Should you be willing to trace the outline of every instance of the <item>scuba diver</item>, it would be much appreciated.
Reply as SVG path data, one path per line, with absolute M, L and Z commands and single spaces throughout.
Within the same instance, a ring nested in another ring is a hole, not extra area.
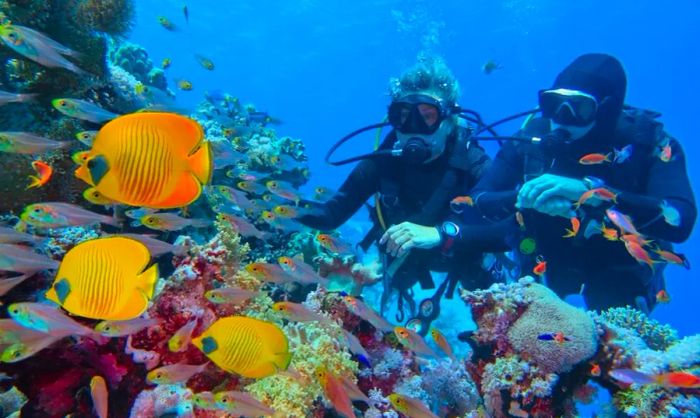
M 682 242 L 689 237 L 696 218 L 696 204 L 686 171 L 686 158 L 679 142 L 664 131 L 658 113 L 625 106 L 626 74 L 618 59 L 604 54 L 586 54 L 577 58 L 558 75 L 551 89 L 539 91 L 539 118 L 530 118 L 512 141 L 506 141 L 495 158 L 491 167 L 472 191 L 474 206 L 468 209 L 493 222 L 490 229 L 479 226 L 463 228 L 463 235 L 494 245 L 504 237 L 517 256 L 523 275 L 533 271 L 561 297 L 580 293 L 589 309 L 600 310 L 617 306 L 634 306 L 647 313 L 651 311 L 665 286 L 663 272 L 667 262 L 687 263 L 682 256 L 673 257 L 670 242 Z
M 448 272 L 447 278 L 439 287 L 434 297 L 421 304 L 420 315 L 408 324 L 423 335 L 427 333 L 430 323 L 439 313 L 439 300 L 445 292 L 451 297 L 457 282 L 468 288 L 487 286 L 492 282 L 490 273 L 481 269 L 482 253 L 457 245 L 463 221 L 450 211 L 450 200 L 463 194 L 474 186 L 490 163 L 490 159 L 477 142 L 470 139 L 472 130 L 458 121 L 460 117 L 481 123 L 477 113 L 459 108 L 456 104 L 459 92 L 457 82 L 445 64 L 438 59 L 428 57 L 391 82 L 391 103 L 388 108 L 388 122 L 363 128 L 345 137 L 330 150 L 326 159 L 343 143 L 358 133 L 388 125 L 393 128 L 375 152 L 331 164 L 337 165 L 360 160 L 335 195 L 322 204 L 315 204 L 314 210 L 295 219 L 308 227 L 320 230 L 333 230 L 348 220 L 373 194 L 376 207 L 369 209 L 374 226 L 359 245 L 366 251 L 374 243 L 378 244 L 384 261 L 384 294 L 382 298 L 382 313 L 393 289 L 399 292 L 397 321 L 404 321 L 404 302 L 413 316 L 417 313 L 410 289 L 418 282 L 423 289 L 435 288 L 430 271 Z M 476 119 L 465 114 L 475 115 Z

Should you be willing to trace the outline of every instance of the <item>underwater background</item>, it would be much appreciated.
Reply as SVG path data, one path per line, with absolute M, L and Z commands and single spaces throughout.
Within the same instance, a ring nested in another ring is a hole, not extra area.
M 695 40 L 700 38 L 700 9 L 692 0 L 667 3 L 647 0 L 560 2 L 554 0 L 490 1 L 358 1 L 350 2 L 262 0 L 221 3 L 214 0 L 201 0 L 188 5 L 192 20 L 178 32 L 166 32 L 156 21 L 161 14 L 180 20 L 181 1 L 137 1 L 137 22 L 128 38 L 145 47 L 156 62 L 167 56 L 174 60 L 168 76 L 190 79 L 196 87 L 193 91 L 179 94 L 178 102 L 195 106 L 204 91 L 226 90 L 284 120 L 281 133 L 301 138 L 306 143 L 312 186 L 322 177 L 324 185 L 338 187 L 353 166 L 331 167 L 322 162 L 329 147 L 338 139 L 357 128 L 381 121 L 389 104 L 388 81 L 413 64 L 421 51 L 442 56 L 459 81 L 462 93 L 461 106 L 479 111 L 487 122 L 535 107 L 537 90 L 551 86 L 557 73 L 576 57 L 587 52 L 606 52 L 619 58 L 627 70 L 628 82 L 627 104 L 658 111 L 668 132 L 680 140 L 688 157 L 689 176 L 697 196 L 700 167 L 694 163 L 694 156 L 700 155 L 700 145 L 696 139 L 697 102 L 700 91 L 700 57 Z M 673 302 L 656 307 L 652 317 L 675 326 L 682 336 L 700 333 L 700 323 L 692 309 L 700 293 L 700 283 L 694 270 L 667 268 L 666 281 Z M 372 150 L 374 132 L 353 140 L 335 157 L 356 155 Z M 700 234 L 696 228 L 689 240 L 676 248 L 688 257 L 691 267 L 700 263 Z M 216 59 L 217 71 L 203 71 L 192 57 L 193 52 Z M 486 76 L 481 67 L 490 59 L 504 67 Z M 506 135 L 518 128 L 518 124 L 500 126 L 498 132 Z M 361 221 L 368 220 L 364 208 L 355 217 Z M 495 147 L 484 144 L 495 155 Z
M 66 322 L 56 309 L 57 322 L 49 322 L 50 339 L 25 317 L 12 313 L 15 302 L 43 301 L 58 264 L 76 245 L 119 230 L 103 217 L 62 230 L 32 225 L 27 232 L 48 237 L 35 247 L 46 267 L 33 270 L 37 277 L 0 293 L 3 313 L 0 323 L 0 417 L 45 417 L 86 416 L 111 417 L 215 417 L 228 410 L 224 403 L 232 400 L 246 416 L 301 417 L 363 416 L 369 418 L 434 417 L 416 406 L 402 410 L 396 400 L 415 399 L 441 417 L 510 417 L 587 416 L 700 417 L 700 325 L 696 314 L 700 236 L 696 228 L 688 241 L 673 248 L 687 257 L 691 270 L 669 265 L 665 273 L 670 303 L 658 304 L 649 319 L 629 308 L 593 314 L 572 308 L 547 289 L 526 279 L 471 292 L 443 301 L 442 314 L 433 324 L 445 335 L 448 347 L 427 337 L 429 347 L 405 340 L 372 311 L 381 291 L 372 252 L 359 263 L 321 245 L 316 234 L 291 224 L 267 222 L 243 212 L 256 227 L 234 225 L 230 191 L 238 181 L 223 173 L 246 158 L 238 175 L 255 173 L 293 182 L 303 196 L 313 196 L 317 185 L 337 189 L 354 166 L 332 167 L 323 161 L 328 149 L 348 132 L 381 121 L 386 115 L 389 82 L 425 55 L 442 57 L 461 84 L 460 106 L 478 111 L 487 123 L 536 106 L 538 89 L 549 87 L 557 73 L 581 53 L 602 52 L 617 56 L 628 73 L 627 104 L 660 112 L 666 131 L 682 143 L 695 196 L 700 196 L 696 115 L 700 92 L 699 9 L 695 1 L 586 1 L 383 1 L 51 0 L 0 1 L 1 22 L 35 28 L 81 53 L 70 60 L 90 74 L 45 68 L 0 44 L 4 69 L 0 91 L 39 93 L 37 98 L 0 107 L 0 131 L 31 131 L 56 140 L 71 141 L 69 151 L 48 151 L 46 159 L 55 169 L 53 180 L 42 187 L 24 190 L 33 157 L 0 152 L 1 225 L 11 225 L 29 203 L 63 200 L 111 217 L 110 202 L 88 203 L 80 197 L 86 185 L 72 176 L 79 158 L 69 154 L 87 148 L 74 140 L 75 133 L 101 126 L 61 112 L 50 99 L 64 97 L 87 100 L 113 112 L 128 113 L 150 106 L 190 116 L 201 124 L 208 138 L 219 144 L 213 155 L 228 165 L 216 167 L 213 183 L 230 189 L 208 188 L 191 210 L 177 213 L 196 221 L 181 230 L 148 230 L 137 216 L 126 232 L 157 237 L 158 254 L 146 243 L 161 276 L 146 314 L 159 325 L 146 322 L 128 334 L 104 338 L 81 326 L 95 327 L 97 318 Z M 226 372 L 201 341 L 204 336 L 216 336 L 212 325 L 229 315 L 243 315 L 282 329 L 292 354 L 289 370 L 261 377 Z M 252 266 L 299 254 L 315 271 L 293 291 Z M 364 207 L 339 230 L 344 241 L 355 244 L 371 226 Z M 614 377 L 615 370 L 639 371 L 650 377 L 671 372 L 694 376 L 693 382 L 649 384 L 637 375 Z M 336 153 L 335 160 L 372 151 L 375 130 L 355 138 Z M 216 301 L 210 292 L 223 289 L 253 292 L 234 306 Z M 540 341 L 544 324 L 567 333 L 566 343 Z M 289 297 L 309 309 L 291 314 L 272 304 Z M 5 357 L 17 342 L 36 349 L 18 360 Z M 314 286 L 336 280 L 349 296 Z M 496 128 L 506 136 L 520 127 L 519 120 Z M 34 327 L 27 338 L 13 321 Z M 501 67 L 488 74 L 482 68 L 488 61 Z M 354 402 L 331 389 L 341 384 Z M 498 150 L 496 143 L 483 143 L 492 157 Z M 360 291 L 370 307 L 357 306 Z M 417 300 L 434 292 L 415 290 Z M 394 324 L 395 310 L 383 316 Z M 470 342 L 457 336 L 468 330 Z M 173 337 L 184 338 L 174 350 Z M 94 379 L 102 375 L 103 392 Z

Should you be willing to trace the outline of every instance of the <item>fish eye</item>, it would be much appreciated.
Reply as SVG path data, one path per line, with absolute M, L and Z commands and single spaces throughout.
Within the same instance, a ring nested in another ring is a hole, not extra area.
M 41 209 L 40 208 L 37 208 L 33 209 L 33 212 L 36 213 L 40 213 L 41 211 Z
M 60 102 L 59 100 L 59 105 L 63 107 L 64 107 L 68 104 L 67 103 L 65 100 L 61 100 Z

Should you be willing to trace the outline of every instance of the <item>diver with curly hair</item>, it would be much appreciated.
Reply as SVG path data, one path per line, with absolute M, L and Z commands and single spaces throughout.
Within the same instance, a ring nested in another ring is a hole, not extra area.
M 392 129 L 374 154 L 363 157 L 334 196 L 297 221 L 314 229 L 332 230 L 344 223 L 374 194 L 376 207 L 371 210 L 374 226 L 360 244 L 365 250 L 375 242 L 386 256 L 383 305 L 387 302 L 390 289 L 399 290 L 399 311 L 403 312 L 403 302 L 407 302 L 415 315 L 415 305 L 411 296 L 411 288 L 417 282 L 425 289 L 435 288 L 430 271 L 448 272 L 448 276 L 426 306 L 422 306 L 414 326 L 421 333 L 426 334 L 430 322 L 439 313 L 439 300 L 445 291 L 451 296 L 457 282 L 468 288 L 487 286 L 492 282 L 490 274 L 481 268 L 482 254 L 473 245 L 470 249 L 458 244 L 462 221 L 450 211 L 450 201 L 475 185 L 491 160 L 477 142 L 470 139 L 472 129 L 460 123 L 459 116 L 463 111 L 457 104 L 459 93 L 458 83 L 442 60 L 424 59 L 397 79 L 391 81 L 391 98 L 387 118 Z

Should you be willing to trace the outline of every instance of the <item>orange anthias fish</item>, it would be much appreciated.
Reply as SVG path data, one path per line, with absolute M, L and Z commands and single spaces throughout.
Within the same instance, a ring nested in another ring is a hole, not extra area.
M 644 263 L 648 265 L 653 271 L 655 270 L 654 265 L 655 261 L 650 257 L 648 253 L 641 245 L 636 242 L 627 240 L 623 240 L 626 248 L 629 254 L 636 260 L 640 263 Z
M 599 364 L 595 363 L 596 364 L 593 364 L 590 370 L 590 375 L 595 377 L 599 377 L 601 374 L 601 368 Z
M 605 210 L 607 216 L 619 229 L 625 233 L 630 234 L 637 235 L 641 235 L 637 230 L 632 221 L 630 217 L 622 213 L 611 208 Z
M 36 176 L 32 175 L 29 176 L 31 182 L 26 189 L 43 186 L 50 180 L 53 172 L 53 168 L 45 162 L 38 160 L 31 162 L 32 167 L 33 167 L 37 174 Z
M 584 156 L 580 158 L 579 163 L 585 165 L 592 165 L 604 163 L 609 163 L 613 162 L 611 161 L 612 153 L 603 154 L 601 153 L 591 153 Z
M 604 223 L 599 227 L 604 238 L 610 241 L 617 241 L 619 238 L 617 229 L 606 227 Z
M 350 245 L 338 238 L 327 234 L 320 233 L 316 236 L 316 240 L 320 245 L 329 250 L 335 253 L 340 254 L 350 254 L 354 253 Z
M 365 320 L 379 330 L 386 332 L 393 331 L 394 327 L 389 322 L 359 299 L 348 295 L 343 297 L 344 302 L 350 311 L 355 315 Z
M 70 226 L 84 226 L 98 223 L 102 223 L 118 227 L 120 226 L 118 222 L 115 218 L 86 210 L 79 206 L 62 202 L 43 202 L 30 205 L 25 208 L 20 217 L 23 222 L 38 228 L 60 228 Z
M 300 200 L 300 196 L 299 194 L 290 183 L 285 182 L 276 180 L 271 180 L 265 183 L 266 186 L 269 191 L 274 194 L 285 199 L 295 202 L 297 205 Z
M 648 374 L 631 369 L 615 369 L 608 374 L 615 379 L 623 383 L 644 385 L 653 384 L 669 388 L 678 388 L 691 389 L 700 388 L 700 377 L 688 372 L 679 371 L 659 374 Z
M 418 355 L 430 356 L 436 358 L 438 357 L 437 353 L 429 347 L 421 336 L 415 332 L 405 327 L 396 326 L 394 329 L 395 334 L 400 343 Z
M 323 389 L 326 397 L 338 413 L 346 418 L 356 418 L 348 391 L 339 378 L 331 372 L 324 366 L 320 366 L 315 370 L 315 375 L 319 383 Z
M 208 362 L 200 365 L 193 365 L 181 363 L 166 365 L 150 371 L 147 375 L 147 381 L 152 384 L 173 384 L 184 383 L 196 374 L 203 372 L 209 364 Z
M 580 228 L 580 222 L 578 218 L 577 217 L 574 217 L 570 218 L 571 225 L 571 229 L 566 229 L 566 233 L 562 236 L 565 238 L 575 237 L 577 235 Z
M 175 333 L 168 341 L 168 347 L 171 352 L 181 352 L 185 351 L 188 347 L 191 341 L 193 332 L 196 327 L 198 322 L 198 318 L 194 318 L 188 322 L 179 329 Z
M 689 262 L 685 256 L 674 253 L 670 251 L 657 249 L 653 250 L 660 258 L 669 263 L 680 265 L 688 269 L 690 268 Z
M 583 204 L 591 198 L 594 197 L 604 201 L 612 201 L 616 203 L 617 194 L 604 187 L 600 187 L 589 190 L 583 193 L 579 198 L 575 205 L 575 209 L 577 209 Z
M 415 418 L 438 418 L 438 416 L 432 413 L 426 405 L 418 399 L 413 398 L 395 393 L 392 393 L 387 397 L 395 409 L 408 417 Z
M 440 349 L 448 356 L 451 360 L 456 361 L 457 359 L 454 354 L 453 351 L 446 338 L 438 329 L 432 328 L 430 331 L 431 336 Z
M 329 320 L 318 313 L 311 310 L 301 304 L 290 302 L 285 302 L 283 301 L 274 303 L 272 309 L 280 314 L 285 318 L 291 321 L 300 322 L 311 322 L 315 321 L 322 322 L 328 322 Z
M 538 276 L 542 276 L 545 273 L 547 268 L 547 264 L 543 257 L 539 256 L 536 261 L 537 261 L 537 263 L 534 267 L 532 272 Z
M 659 158 L 664 162 L 669 162 L 672 158 L 672 149 L 670 144 L 666 144 L 661 150 L 659 154 Z
M 98 418 L 108 418 L 108 391 L 106 383 L 102 376 L 97 375 L 92 378 L 90 382 L 90 388 L 95 412 Z
M 219 392 L 214 395 L 214 399 L 215 409 L 220 408 L 234 416 L 248 416 L 252 417 L 267 416 L 271 416 L 275 414 L 275 410 L 256 399 L 248 393 L 237 391 L 228 391 L 224 392 Z
M 471 196 L 459 196 L 454 198 L 450 202 L 450 207 L 453 212 L 458 213 L 462 213 L 464 210 L 464 206 L 473 206 L 474 202 Z
M 641 235 L 629 234 L 624 234 L 620 236 L 620 240 L 624 242 L 629 242 L 633 243 L 642 247 L 650 245 L 653 241 L 647 239 Z
M 213 170 L 213 161 L 209 144 L 204 139 L 204 133 L 199 123 L 186 117 L 170 113 L 146 112 L 121 116 L 104 125 L 95 139 L 91 150 L 83 158 L 83 162 L 75 172 L 76 176 L 92 186 L 108 198 L 128 205 L 162 209 L 183 207 L 193 203 L 201 194 L 203 185 L 209 183 Z
M 264 281 L 279 284 L 289 283 L 298 281 L 295 277 L 285 271 L 278 265 L 270 263 L 258 262 L 254 262 L 245 266 L 245 270 L 258 279 Z
M 278 262 L 281 268 L 296 278 L 298 282 L 306 284 L 311 284 L 315 283 L 320 284 L 327 284 L 328 280 L 318 275 L 314 268 L 300 259 L 284 256 L 278 258 Z
M 249 299 L 259 296 L 264 293 L 258 291 L 254 291 L 233 287 L 220 287 L 222 288 L 213 289 L 205 292 L 205 298 L 211 302 L 217 304 L 232 304 L 237 305 L 241 304 Z
M 670 295 L 668 294 L 666 290 L 663 289 L 656 293 L 656 301 L 659 303 L 669 303 L 671 299 Z

